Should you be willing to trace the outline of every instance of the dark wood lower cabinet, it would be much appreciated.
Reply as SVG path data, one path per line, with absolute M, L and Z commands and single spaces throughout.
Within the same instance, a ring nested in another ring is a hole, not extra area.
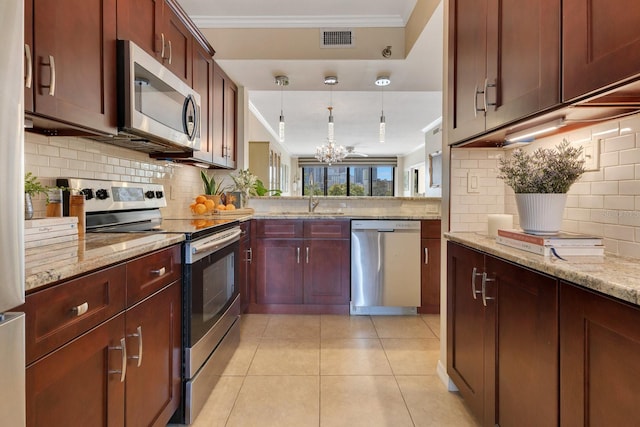
M 304 304 L 348 304 L 350 300 L 350 245 L 349 240 L 333 240 L 312 239 L 304 241 Z
M 125 321 L 124 314 L 120 314 L 66 345 L 32 364 L 26 370 L 26 393 L 27 426 L 102 426 L 115 427 L 124 425 L 125 391 L 125 383 L 121 381 L 121 373 L 123 366 L 121 343 Z
M 448 242 L 447 368 L 449 375 L 459 389 L 474 414 L 483 426 L 552 426 L 558 424 L 558 288 L 556 279 L 462 246 Z
M 303 304 L 303 278 L 301 244 L 301 239 L 258 239 L 256 246 L 256 303 L 261 304 Z
M 640 353 L 640 308 L 563 282 L 561 286 L 560 335 L 560 425 L 564 427 L 583 426 L 626 426 L 637 425 L 640 418 L 640 366 L 638 362 Z

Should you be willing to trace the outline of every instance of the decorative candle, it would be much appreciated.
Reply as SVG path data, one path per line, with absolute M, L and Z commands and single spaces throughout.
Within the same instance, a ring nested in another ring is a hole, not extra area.
M 488 235 L 491 237 L 496 237 L 498 229 L 513 229 L 513 215 L 507 214 L 488 214 Z

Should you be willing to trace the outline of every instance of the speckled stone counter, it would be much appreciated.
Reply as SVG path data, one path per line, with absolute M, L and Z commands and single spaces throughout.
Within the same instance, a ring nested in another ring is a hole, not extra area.
M 329 219 L 374 219 L 421 220 L 437 220 L 441 219 L 440 215 L 429 214 L 401 213 L 394 214 L 384 213 L 374 213 L 370 214 L 362 213 L 354 213 L 316 212 L 302 212 L 256 212 L 252 218 L 259 219 Z
M 39 251 L 26 249 L 25 276 L 25 288 L 28 293 L 38 288 L 135 257 L 184 241 L 184 234 L 154 234 L 132 233 L 87 233 L 83 239 L 78 239 L 77 250 L 67 244 L 64 248 L 51 246 L 51 255 L 44 254 L 41 247 Z M 61 260 L 64 251 L 68 251 L 68 255 Z
M 483 252 L 556 277 L 561 279 L 617 298 L 625 301 L 640 305 L 640 261 L 636 259 L 607 255 L 603 257 L 588 256 L 576 257 L 566 257 L 566 261 L 553 257 L 545 257 L 495 243 L 495 238 L 475 233 L 451 232 L 443 234 L 445 238 Z

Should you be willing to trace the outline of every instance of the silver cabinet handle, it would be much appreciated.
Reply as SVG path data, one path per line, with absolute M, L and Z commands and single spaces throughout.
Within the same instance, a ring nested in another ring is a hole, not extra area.
M 25 84 L 25 88 L 30 89 L 32 85 L 32 60 L 31 49 L 29 45 L 25 43 L 24 49 L 25 47 L 25 54 L 26 62 L 25 69 L 26 67 Z
M 487 273 L 485 271 L 482 275 L 482 291 L 481 289 L 482 297 L 483 304 L 486 308 L 487 304 L 487 300 L 493 300 L 496 298 L 492 297 L 488 297 L 486 294 L 486 283 L 495 281 L 495 279 L 491 279 L 487 277 Z
M 424 249 L 424 258 L 425 256 L 424 263 L 425 265 L 428 264 L 428 260 L 429 256 L 428 253 L 428 249 L 426 246 Z
M 309 247 L 306 247 L 306 264 L 309 264 Z
M 298 246 L 296 249 L 296 254 L 297 262 L 299 265 L 300 261 L 300 249 Z
M 120 381 L 124 383 L 126 376 L 127 357 L 126 350 L 126 341 L 124 337 L 120 341 L 120 346 L 112 347 L 108 347 L 109 350 L 120 350 L 122 353 L 122 366 L 121 370 L 108 371 L 108 374 L 120 374 Z
M 486 113 L 488 111 L 487 98 L 487 92 L 488 78 L 485 78 L 483 88 L 483 108 Z
M 49 57 L 49 64 L 42 64 L 44 65 L 48 65 L 50 68 L 50 83 L 48 86 L 44 85 L 41 86 L 43 87 L 47 87 L 49 88 L 48 95 L 53 96 L 55 95 L 56 77 L 55 60 L 53 56 L 54 55 L 48 55 Z
M 249 263 L 252 263 L 252 248 L 250 248 L 246 251 L 248 256 L 247 258 L 247 262 Z
M 84 314 L 88 311 L 89 307 L 88 302 L 84 302 L 84 303 L 77 306 L 71 308 L 71 312 L 77 316 L 80 316 Z
M 165 53 L 165 38 L 164 33 L 161 33 L 161 50 L 160 55 L 162 59 L 164 59 Z
M 480 276 L 484 275 L 481 273 L 477 273 L 477 269 L 478 268 L 474 267 L 472 273 L 472 281 L 471 279 L 472 286 L 472 290 L 473 300 L 477 299 L 477 294 L 479 294 L 483 291 L 476 290 L 476 284 L 475 286 L 476 276 Z
M 494 88 L 498 85 L 495 83 L 489 83 L 487 78 L 485 79 L 484 90 L 484 107 L 485 111 L 488 111 L 488 106 L 496 106 L 498 102 L 488 102 L 488 88 Z
M 132 359 L 137 359 L 137 367 L 141 367 L 142 363 L 143 347 L 142 328 L 143 327 L 139 326 L 137 328 L 137 332 L 132 334 L 126 335 L 129 337 L 137 337 L 138 339 L 138 355 L 136 356 L 130 356 L 127 358 Z
M 477 117 L 477 112 L 479 111 L 483 111 L 480 109 L 478 109 L 477 98 L 478 94 L 483 93 L 478 91 L 478 87 L 477 82 L 474 88 L 473 101 L 473 105 L 474 117 Z
M 171 66 L 172 62 L 172 43 L 170 39 L 168 43 L 169 47 L 169 53 L 168 62 Z
M 161 268 L 156 270 L 151 270 L 151 272 L 153 275 L 162 276 L 166 273 L 166 268 L 164 267 Z

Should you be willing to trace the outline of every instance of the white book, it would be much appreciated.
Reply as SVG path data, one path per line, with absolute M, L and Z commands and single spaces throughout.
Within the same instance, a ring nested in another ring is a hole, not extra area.
M 497 236 L 496 241 L 497 243 L 536 254 L 546 256 L 556 256 L 561 258 L 567 256 L 600 256 L 604 255 L 604 245 L 582 246 L 560 246 L 556 247 L 550 245 L 542 246 L 532 243 L 514 239 L 510 239 L 502 236 Z

